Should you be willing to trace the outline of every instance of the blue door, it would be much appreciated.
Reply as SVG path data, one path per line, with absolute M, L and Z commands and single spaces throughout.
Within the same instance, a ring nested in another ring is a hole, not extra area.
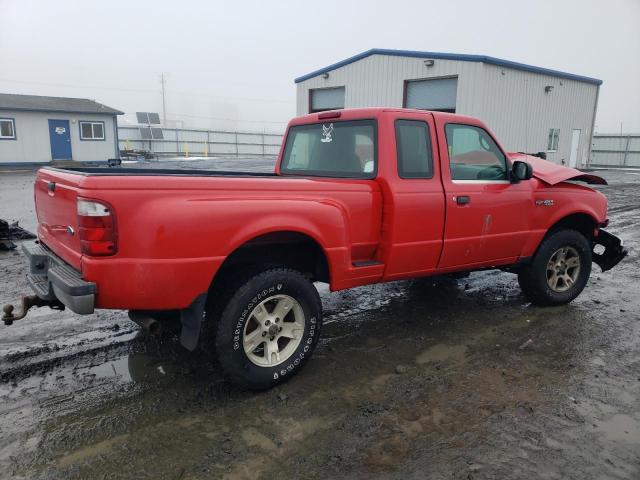
M 52 160 L 67 160 L 72 159 L 72 155 L 70 135 L 69 122 L 68 120 L 53 120 L 49 119 L 49 128 Z

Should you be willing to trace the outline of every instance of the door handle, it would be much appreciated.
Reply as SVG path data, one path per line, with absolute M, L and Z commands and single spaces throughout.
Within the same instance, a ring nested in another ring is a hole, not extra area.
M 471 200 L 469 196 L 457 196 L 455 199 L 457 204 L 460 205 L 464 205 L 469 204 Z

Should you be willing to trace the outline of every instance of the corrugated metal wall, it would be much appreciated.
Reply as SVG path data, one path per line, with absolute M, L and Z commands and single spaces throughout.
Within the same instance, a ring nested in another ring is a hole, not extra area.
M 478 82 L 464 78 L 459 89 L 464 92 L 465 97 L 460 99 L 458 111 L 480 118 L 487 123 L 508 150 L 532 152 L 546 151 L 550 127 L 560 129 L 558 151 L 546 153 L 548 159 L 557 163 L 569 163 L 572 134 L 572 130 L 577 129 L 581 130 L 577 161 L 578 166 L 587 164 L 593 118 L 598 87 L 596 85 L 544 75 L 482 64 L 482 74 Z M 545 86 L 552 86 L 553 90 L 546 93 Z
M 478 75 L 482 64 L 469 62 L 437 60 L 433 66 L 428 68 L 424 66 L 424 59 L 404 57 L 377 55 L 372 55 L 354 63 L 339 68 L 330 72 L 327 79 L 317 76 L 297 84 L 297 114 L 303 114 L 308 113 L 308 89 L 338 86 L 346 86 L 345 107 L 375 107 L 379 106 L 394 107 L 401 107 L 403 102 L 404 81 L 408 79 L 454 76 L 469 76 Z M 460 88 L 457 95 L 460 96 Z
M 640 167 L 640 134 L 596 134 L 593 138 L 592 150 L 589 165 L 598 166 L 631 167 Z
M 404 80 L 453 76 L 458 76 L 457 113 L 478 117 L 490 126 L 507 150 L 533 152 L 546 151 L 549 128 L 560 128 L 558 151 L 547 153 L 551 161 L 569 163 L 572 129 L 582 130 L 578 149 L 578 165 L 587 164 L 593 119 L 598 89 L 597 85 L 475 62 L 436 60 L 432 67 L 425 66 L 425 59 L 419 58 L 378 55 L 373 55 L 331 71 L 327 79 L 317 76 L 297 84 L 297 114 L 308 113 L 309 89 L 342 86 L 346 88 L 345 107 L 372 107 L 376 106 L 399 107 L 403 106 Z M 552 92 L 544 92 L 547 85 L 553 86 Z

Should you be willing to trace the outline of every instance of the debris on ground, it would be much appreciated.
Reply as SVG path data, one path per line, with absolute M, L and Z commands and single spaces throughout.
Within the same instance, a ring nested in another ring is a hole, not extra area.
M 518 349 L 522 350 L 528 347 L 534 343 L 534 340 L 531 338 L 530 338 L 518 347 L 520 348 Z
M 35 235 L 20 227 L 19 226 L 17 221 L 10 224 L 6 221 L 0 218 L 0 250 L 10 250 L 15 249 L 17 245 L 12 240 L 25 240 L 36 239 Z

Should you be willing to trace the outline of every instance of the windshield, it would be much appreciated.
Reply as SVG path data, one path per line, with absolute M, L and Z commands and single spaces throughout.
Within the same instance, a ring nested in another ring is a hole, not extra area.
M 354 121 L 330 122 L 295 126 L 290 128 L 287 138 L 281 165 L 281 172 L 317 176 L 348 178 L 375 178 L 376 164 L 375 120 L 359 120 Z

